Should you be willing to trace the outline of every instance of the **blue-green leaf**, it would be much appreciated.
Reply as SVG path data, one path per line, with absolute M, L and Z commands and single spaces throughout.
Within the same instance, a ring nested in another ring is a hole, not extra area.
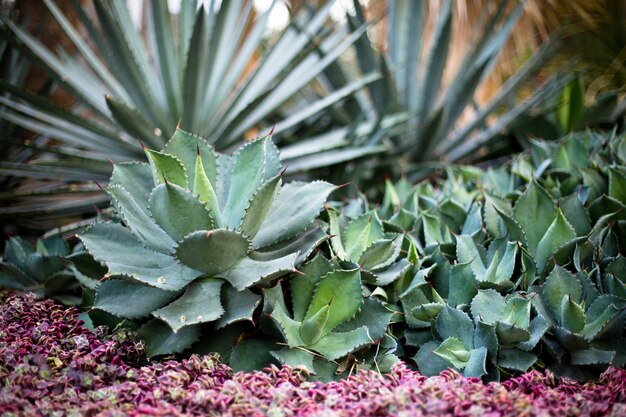
M 168 291 L 146 285 L 128 280 L 109 279 L 103 282 L 98 285 L 95 298 L 94 307 L 100 309 L 116 316 L 130 319 L 134 319 L 148 316 L 154 311 L 173 300 L 180 293 L 175 291 Z
M 462 370 L 466 365 L 470 358 L 470 352 L 458 338 L 452 337 L 448 337 L 440 344 L 438 348 L 433 351 L 434 354 L 449 362 L 451 364 L 458 369 Z
M 534 254 L 540 241 L 544 236 L 556 216 L 556 208 L 551 198 L 545 190 L 538 185 L 536 181 L 532 181 L 523 195 L 518 200 L 513 210 L 513 217 L 523 230 L 525 234 L 530 251 Z
M 107 267 L 110 275 L 123 275 L 161 289 L 175 291 L 185 287 L 191 281 L 203 273 L 180 264 L 173 257 L 147 249 L 125 228 L 118 224 L 108 223 L 96 223 L 78 236 L 88 251 L 97 261 L 104 263 Z
M 156 356 L 182 352 L 193 344 L 200 337 L 200 328 L 198 325 L 185 327 L 175 334 L 169 325 L 157 319 L 153 319 L 141 327 L 138 331 L 140 338 L 146 342 L 146 355 L 150 358 Z
M 441 312 L 437 317 L 435 323 L 437 331 L 442 339 L 446 339 L 450 337 L 458 338 L 468 351 L 473 348 L 473 342 L 474 326 L 469 316 L 465 313 L 449 306 L 445 306 Z
M 189 191 L 174 184 L 167 183 L 157 186 L 153 191 L 150 197 L 150 210 L 152 217 L 161 228 L 176 241 L 180 241 L 186 236 L 193 232 L 200 230 L 211 230 L 214 226 L 208 211 L 202 202 Z
M 222 229 L 197 231 L 186 236 L 178 245 L 175 251 L 176 259 L 188 266 L 209 275 L 221 274 L 233 266 L 246 256 L 249 251 L 249 240 L 240 233 L 232 230 Z
M 188 181 L 186 169 L 182 162 L 176 157 L 172 155 L 148 149 L 145 149 L 150 164 L 153 169 L 153 173 L 155 185 L 162 184 L 169 182 L 184 188 L 188 188 Z
M 259 249 L 293 237 L 305 231 L 318 215 L 331 192 L 335 189 L 334 185 L 321 181 L 315 181 L 310 183 L 294 182 L 285 184 L 279 192 L 267 216 L 263 222 L 260 229 L 253 240 L 253 249 Z
M 543 271 L 545 268 L 552 255 L 559 247 L 577 237 L 573 228 L 564 217 L 562 212 L 559 208 L 557 211 L 556 217 L 539 242 L 536 249 L 535 258 L 537 265 L 539 271 Z
M 326 275 L 320 280 L 314 293 L 304 318 L 304 321 L 309 320 L 322 309 L 329 305 L 329 310 L 328 319 L 325 323 L 322 335 L 326 334 L 340 324 L 349 320 L 354 317 L 361 307 L 363 303 L 361 279 L 359 270 L 351 270 L 349 271 L 337 270 Z
M 212 278 L 199 278 L 187 286 L 184 294 L 172 303 L 153 312 L 153 315 L 167 323 L 175 333 L 186 327 L 215 320 L 222 316 L 224 312 L 220 299 L 220 291 L 224 281 Z
M 161 228 L 157 224 L 150 214 L 147 208 L 139 204 L 136 199 L 120 185 L 111 185 L 106 190 L 107 194 L 111 197 L 112 203 L 128 228 L 145 246 L 156 251 L 164 253 L 170 253 L 176 242 Z

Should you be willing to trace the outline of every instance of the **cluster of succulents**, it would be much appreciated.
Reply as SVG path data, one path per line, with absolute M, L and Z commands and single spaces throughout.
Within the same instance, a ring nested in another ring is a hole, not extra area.
M 34 246 L 26 240 L 17 236 L 8 238 L 4 248 L 2 262 L 0 262 L 0 287 L 11 289 L 15 291 L 35 293 L 39 298 L 51 298 L 68 305 L 79 305 L 82 301 L 82 289 L 77 277 L 85 279 L 84 283 L 88 286 L 91 279 L 84 274 L 97 275 L 102 268 L 88 256 L 84 256 L 84 249 L 81 245 L 77 245 L 72 249 L 67 241 L 58 236 L 54 236 L 37 240 Z M 107 271 L 103 269 L 102 274 Z
M 173 360 L 146 364 L 142 345 L 123 331 L 109 332 L 101 327 L 93 331 L 82 328 L 78 309 L 62 307 L 49 300 L 36 301 L 32 295 L 8 296 L 4 292 L 0 309 L 0 414 L 7 416 L 30 415 L 162 415 L 175 416 L 216 415 L 243 416 L 258 415 L 347 416 L 442 415 L 469 416 L 477 414 L 511 416 L 524 414 L 564 416 L 622 415 L 626 410 L 626 370 L 610 368 L 601 375 L 599 384 L 578 382 L 535 371 L 498 383 L 485 384 L 474 378 L 466 378 L 454 371 L 445 371 L 439 377 L 427 378 L 403 365 L 397 365 L 386 375 L 363 370 L 342 381 L 326 383 L 309 381 L 305 371 L 286 367 L 269 367 L 263 372 L 235 372 L 212 355 L 195 355 L 179 361 Z
M 342 203 L 326 201 L 336 187 L 323 181 L 283 183 L 279 154 L 268 136 L 246 144 L 232 155 L 218 154 L 201 138 L 179 130 L 161 152 L 145 149 L 149 163 L 116 163 L 109 185 L 105 189 L 116 211 L 113 221 L 99 221 L 78 235 L 82 243 L 65 260 L 73 264 L 94 259 L 107 271 L 99 276 L 71 267 L 83 288 L 83 301 L 93 323 L 122 324 L 138 331 L 151 358 L 179 352 L 218 353 L 233 369 L 249 371 L 274 364 L 301 368 L 316 379 L 330 380 L 362 370 L 389 371 L 400 359 L 413 360 L 424 375 L 435 375 L 450 367 L 468 377 L 496 380 L 545 365 L 555 373 L 582 379 L 608 367 L 626 365 L 626 351 L 623 345 L 626 299 L 624 228 L 626 224 L 626 137 L 587 134 L 572 136 L 560 142 L 533 142 L 531 150 L 496 168 L 450 166 L 444 179 L 413 184 L 387 182 L 382 205 L 371 204 L 364 196 Z
M 559 143 L 533 142 L 531 151 L 498 168 L 450 167 L 445 180 L 411 187 L 403 183 L 387 185 L 387 196 L 381 212 L 409 219 L 412 227 L 405 230 L 420 257 L 413 271 L 386 289 L 403 309 L 406 327 L 394 334 L 419 350 L 413 358 L 423 374 L 432 375 L 450 367 L 471 376 L 493 379 L 543 365 L 560 374 L 583 378 L 595 368 L 602 369 L 609 364 L 625 366 L 626 354 L 623 345 L 626 314 L 626 281 L 624 277 L 624 226 L 626 138 L 585 134 L 570 137 Z

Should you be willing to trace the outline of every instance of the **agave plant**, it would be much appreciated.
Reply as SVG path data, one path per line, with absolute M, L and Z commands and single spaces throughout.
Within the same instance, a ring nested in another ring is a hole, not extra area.
M 504 296 L 494 289 L 478 289 L 474 288 L 465 295 L 472 303 L 455 305 L 459 299 L 459 294 L 450 295 L 449 304 L 439 308 L 440 312 L 429 318 L 435 325 L 436 333 L 434 339 L 423 344 L 414 358 L 422 372 L 426 374 L 436 374 L 445 369 L 452 367 L 463 371 L 465 376 L 499 378 L 499 369 L 508 372 L 525 371 L 537 361 L 537 355 L 532 351 L 550 326 L 540 315 L 531 320 L 531 296 L 521 292 L 514 292 Z M 464 270 L 466 278 L 472 278 L 468 268 Z M 428 340 L 427 333 L 421 331 L 423 340 Z M 458 277 L 459 272 L 455 271 L 453 276 Z
M 37 240 L 34 250 L 31 243 L 19 237 L 12 237 L 7 240 L 0 263 L 0 287 L 22 292 L 32 292 L 39 298 L 51 298 L 69 305 L 77 305 L 81 303 L 81 286 L 75 278 L 74 272 L 79 273 L 67 258 L 71 253 L 70 245 L 63 239 L 58 237 Z
M 581 366 L 604 366 L 616 362 L 623 362 L 623 353 L 619 353 L 618 343 L 615 339 L 620 337 L 623 327 L 623 313 L 626 307 L 623 291 L 608 287 L 605 294 L 599 294 L 587 273 L 581 272 L 575 275 L 560 267 L 556 267 L 545 282 L 542 288 L 536 288 L 537 294 L 533 301 L 536 308 L 552 328 L 551 334 L 543 339 L 552 358 L 552 367 L 558 368 L 561 373 L 577 375 Z M 606 273 L 609 277 L 618 267 L 622 272 L 623 256 L 614 260 Z M 620 287 L 624 284 L 618 280 Z
M 364 298 L 364 289 L 359 269 L 346 270 L 333 265 L 320 254 L 301 269 L 304 274 L 292 277 L 290 281 L 292 313 L 287 310 L 280 286 L 274 287 L 272 296 L 266 298 L 265 308 L 287 346 L 281 349 L 277 346 L 271 353 L 280 363 L 303 368 L 322 379 L 329 379 L 331 375 L 351 374 L 355 369 L 368 369 L 372 366 L 387 372 L 398 359 L 394 354 L 396 343 L 387 333 L 387 327 L 394 312 L 385 308 L 383 304 L 375 295 Z M 375 355 L 370 347 L 377 347 Z
M 264 309 L 278 326 L 279 331 L 286 341 L 288 348 L 271 354 L 282 363 L 292 365 L 300 364 L 313 373 L 326 380 L 325 371 L 329 368 L 339 375 L 363 369 L 389 370 L 391 365 L 399 360 L 397 355 L 398 341 L 387 329 L 396 311 L 386 300 L 387 294 L 380 288 L 395 281 L 411 266 L 411 262 L 401 255 L 404 238 L 394 230 L 386 230 L 376 211 L 370 211 L 365 200 L 351 207 L 346 205 L 338 216 L 335 209 L 328 207 L 326 212 L 329 221 L 331 262 L 320 254 L 302 268 L 303 275 L 293 276 L 290 281 L 292 315 L 286 310 L 284 302 L 270 302 Z
M 403 271 L 410 264 L 407 260 L 400 256 L 404 241 L 402 236 L 397 229 L 389 229 L 380 219 L 376 211 L 367 209 L 367 204 L 363 208 L 367 210 L 359 214 L 354 208 L 349 215 L 344 209 L 339 217 L 333 209 L 327 210 L 329 218 L 329 229 L 332 235 L 331 240 L 331 247 L 334 254 L 339 261 L 357 266 L 363 273 L 363 279 L 371 285 L 385 285 L 396 280 Z M 350 219 L 348 215 L 355 216 Z
M 125 1 L 93 2 L 93 13 L 72 1 L 79 25 L 73 25 L 53 0 L 45 0 L 46 7 L 75 47 L 76 52 L 52 51 L 13 21 L 3 18 L 2 25 L 22 53 L 40 67 L 57 86 L 74 97 L 76 105 L 69 109 L 59 107 L 37 94 L 22 89 L 9 78 L 0 80 L 2 91 L 0 119 L 38 134 L 22 146 L 34 152 L 28 159 L 0 162 L 2 175 L 44 181 L 40 184 L 19 182 L 1 196 L 12 203 L 0 208 L 0 216 L 23 219 L 36 217 L 93 212 L 93 206 L 106 206 L 106 198 L 97 193 L 95 182 L 105 183 L 112 172 L 107 159 L 117 162 L 143 159 L 143 154 L 135 145 L 135 137 L 157 150 L 173 135 L 177 126 L 205 137 L 219 150 L 231 150 L 248 131 L 269 128 L 289 114 L 289 119 L 275 135 L 287 143 L 297 136 L 310 155 L 328 147 L 325 140 L 306 141 L 305 137 L 334 124 L 332 120 L 319 122 L 319 114 L 377 77 L 374 73 L 346 83 L 335 93 L 319 98 L 301 94 L 307 86 L 364 32 L 364 28 L 350 34 L 325 29 L 332 1 L 315 13 L 304 10 L 265 48 L 268 52 L 257 58 L 260 49 L 266 45 L 266 30 L 271 8 L 256 18 L 251 2 L 235 1 L 211 3 L 209 7 L 197 7 L 196 1 L 183 1 L 178 15 L 170 13 L 166 2 L 149 2 L 145 39 L 141 28 L 134 27 Z M 380 149 L 355 149 L 331 162 L 336 163 L 382 150 Z M 301 152 L 285 151 L 283 159 L 302 157 Z M 325 54 L 317 53 L 316 46 L 323 47 Z
M 123 223 L 97 222 L 78 236 L 89 254 L 108 268 L 106 279 L 96 287 L 94 307 L 119 317 L 130 319 L 155 317 L 139 330 L 147 342 L 149 356 L 179 351 L 188 347 L 200 332 L 200 324 L 220 320 L 229 323 L 249 318 L 261 298 L 247 288 L 269 283 L 277 277 L 293 271 L 327 236 L 314 221 L 334 186 L 323 181 L 283 183 L 278 151 L 268 136 L 245 145 L 232 155 L 218 154 L 201 138 L 178 129 L 162 152 L 144 148 L 151 164 L 131 162 L 115 165 L 109 186 L 105 190 Z

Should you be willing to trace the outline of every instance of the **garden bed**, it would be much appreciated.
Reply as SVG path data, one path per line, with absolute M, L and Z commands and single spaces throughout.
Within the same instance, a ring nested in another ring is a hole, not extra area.
M 148 363 L 145 358 L 142 343 L 123 331 L 111 332 L 102 327 L 91 331 L 82 327 L 78 309 L 62 307 L 49 300 L 39 301 L 31 295 L 4 295 L 0 309 L 0 415 L 172 415 L 191 415 L 354 416 L 439 415 L 522 416 L 526 415 L 597 416 L 626 414 L 626 370 L 610 368 L 602 374 L 597 382 L 581 383 L 565 378 L 557 378 L 549 372 L 533 371 L 501 383 L 484 383 L 475 378 L 466 378 L 453 371 L 444 371 L 438 376 L 427 378 L 403 363 L 386 375 L 362 371 L 340 382 L 321 383 L 308 381 L 305 372 L 287 368 L 268 367 L 264 372 L 235 373 L 215 356 L 192 356 L 188 359 Z

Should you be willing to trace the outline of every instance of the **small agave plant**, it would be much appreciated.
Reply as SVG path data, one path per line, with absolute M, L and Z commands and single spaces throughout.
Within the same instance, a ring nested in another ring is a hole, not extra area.
M 534 288 L 537 292 L 533 300 L 534 307 L 553 330 L 543 338 L 550 360 L 549 365 L 564 374 L 580 377 L 588 366 L 605 368 L 611 364 L 623 364 L 626 359 L 623 349 L 623 339 L 620 340 L 624 327 L 624 317 L 626 313 L 626 294 L 609 287 L 607 293 L 600 294 L 587 274 L 583 272 L 573 274 L 561 267 L 555 267 L 542 286 Z M 624 259 L 621 255 L 609 265 L 603 281 L 608 284 L 614 271 L 618 269 L 622 275 L 626 264 Z
M 53 237 L 38 239 L 34 248 L 31 243 L 19 237 L 11 237 L 6 243 L 0 263 L 0 288 L 5 288 L 22 292 L 34 292 L 38 298 L 52 298 L 67 305 L 78 305 L 81 301 L 81 288 L 72 271 L 77 271 L 68 258 L 72 252 L 67 241 L 59 237 Z
M 537 362 L 537 356 L 533 351 L 549 326 L 542 316 L 537 316 L 531 321 L 531 298 L 524 293 L 516 292 L 503 296 L 494 289 L 479 289 L 471 302 L 469 309 L 462 306 L 453 307 L 449 304 L 443 307 L 433 320 L 436 338 L 422 345 L 414 358 L 421 371 L 427 375 L 436 374 L 445 369 L 452 367 L 461 371 L 466 377 L 482 377 L 489 374 L 490 379 L 499 379 L 501 372 L 525 371 Z
M 264 357 L 281 364 L 302 368 L 317 379 L 330 380 L 363 369 L 375 369 L 382 372 L 390 370 L 392 365 L 399 361 L 399 342 L 388 329 L 396 310 L 387 301 L 387 293 L 380 287 L 395 281 L 411 264 L 401 253 L 404 237 L 395 231 L 387 230 L 374 210 L 370 210 L 367 200 L 359 199 L 341 207 L 328 203 L 325 215 L 330 236 L 330 244 L 322 246 L 313 259 L 301 267 L 301 271 L 275 286 L 264 290 L 264 305 L 259 327 L 266 339 L 252 338 L 234 346 L 233 355 L 240 359 L 242 351 L 253 345 L 256 352 L 265 351 Z
M 384 286 L 396 280 L 405 269 L 409 267 L 410 263 L 406 258 L 400 256 L 404 244 L 404 238 L 400 230 L 382 222 L 376 210 L 369 210 L 367 202 L 362 203 L 363 208 L 356 204 L 359 200 L 353 200 L 352 207 L 347 206 L 339 216 L 334 209 L 328 208 L 327 213 L 329 220 L 331 236 L 331 248 L 338 261 L 358 267 L 362 272 L 363 280 L 369 284 L 379 286 Z
M 320 253 L 302 268 L 302 273 L 291 277 L 290 290 L 292 313 L 288 311 L 280 285 L 269 290 L 265 300 L 264 310 L 286 346 L 270 353 L 282 364 L 303 368 L 322 379 L 330 379 L 332 375 L 348 374 L 355 370 L 373 368 L 385 371 L 390 370 L 392 364 L 399 360 L 393 353 L 397 347 L 396 341 L 386 333 L 393 313 L 373 294 L 364 297 L 366 289 L 362 281 L 362 272 L 357 268 L 344 270 L 336 260 L 330 262 Z
M 201 138 L 178 129 L 162 151 L 145 149 L 149 164 L 136 162 L 116 164 L 106 192 L 123 223 L 97 222 L 79 236 L 89 254 L 109 269 L 105 279 L 97 287 L 93 306 L 121 318 L 143 320 L 152 316 L 138 331 L 146 342 L 149 356 L 182 351 L 199 337 L 201 324 L 220 320 L 226 324 L 250 318 L 262 297 L 249 289 L 266 285 L 276 278 L 294 271 L 327 236 L 315 220 L 335 186 L 322 181 L 283 183 L 279 152 L 268 136 L 244 145 L 231 156 L 217 153 Z

